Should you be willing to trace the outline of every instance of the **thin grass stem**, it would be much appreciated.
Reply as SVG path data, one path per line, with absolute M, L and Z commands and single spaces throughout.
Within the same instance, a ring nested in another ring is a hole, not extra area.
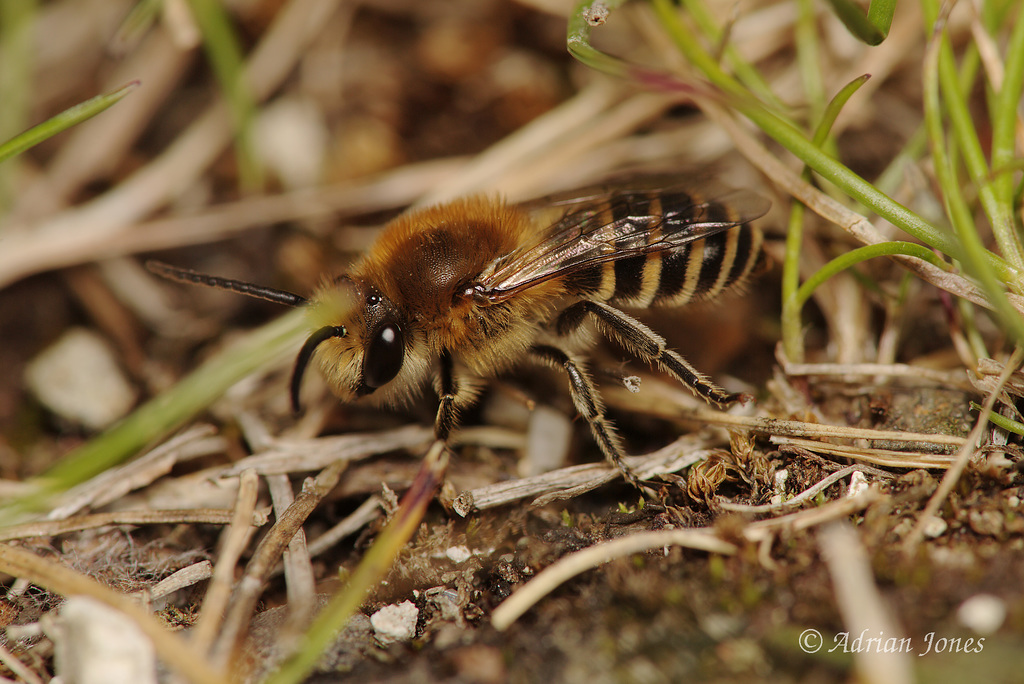
M 989 267 L 989 253 L 984 247 L 974 225 L 973 218 L 961 191 L 959 180 L 954 170 L 955 138 L 947 141 L 942 124 L 942 111 L 940 64 L 944 29 L 939 28 L 928 41 L 923 68 L 925 124 L 928 131 L 934 168 L 945 199 L 948 216 L 961 245 L 962 261 L 971 275 L 978 280 L 995 311 L 1010 334 L 1017 340 L 1024 340 L 1024 320 L 1010 302 L 1004 289 L 1005 279 Z
M 7 141 L 0 144 L 0 162 L 12 157 L 105 110 L 133 91 L 139 84 L 136 80 L 112 92 L 97 96 L 69 108 Z
M 686 57 L 703 72 L 711 82 L 736 98 L 732 103 L 736 109 L 771 137 L 820 175 L 867 208 L 919 240 L 954 258 L 963 259 L 963 249 L 956 237 L 933 226 L 909 209 L 881 192 L 867 181 L 814 145 L 811 140 L 794 126 L 783 120 L 751 98 L 737 82 L 719 67 L 684 29 L 670 0 L 652 0 L 654 9 L 666 30 Z M 996 255 L 986 251 L 983 258 L 987 268 L 1003 281 L 1017 281 L 1019 272 Z
M 263 185 L 263 170 L 256 152 L 253 130 L 256 108 L 256 99 L 248 86 L 245 76 L 245 61 L 240 44 L 223 4 L 215 0 L 188 0 L 194 16 L 202 34 L 205 51 L 220 85 L 235 125 L 235 147 L 239 162 L 240 183 L 244 189 L 257 190 Z
M 918 244 L 901 241 L 892 241 L 862 246 L 838 256 L 827 263 L 803 283 L 795 295 L 795 303 L 798 308 L 803 306 L 811 296 L 816 288 L 833 276 L 863 261 L 882 256 L 904 255 L 919 258 L 947 271 L 952 270 L 951 266 L 939 258 L 930 250 Z

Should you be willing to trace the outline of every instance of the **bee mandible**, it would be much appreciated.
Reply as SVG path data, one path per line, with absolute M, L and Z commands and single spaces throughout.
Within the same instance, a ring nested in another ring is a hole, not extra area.
M 153 261 L 146 265 L 157 274 L 178 281 L 206 285 L 309 310 L 315 328 L 297 356 L 290 387 L 292 406 L 298 413 L 301 381 L 309 362 L 315 358 L 330 388 L 343 402 L 369 397 L 390 405 L 408 399 L 432 378 L 439 400 L 434 427 L 436 439 L 447 441 L 463 410 L 474 402 L 478 383 L 529 359 L 564 371 L 575 407 L 586 421 L 603 454 L 634 484 L 638 482 L 624 462 L 625 450 L 581 355 L 592 341 L 591 326 L 645 362 L 676 378 L 709 404 L 724 408 L 746 397 L 722 390 L 671 348 L 660 335 L 625 311 L 708 300 L 745 282 L 762 258 L 762 233 L 750 222 L 767 212 L 769 201 L 745 191 L 701 192 L 677 178 L 651 177 L 622 184 L 595 186 L 518 205 L 480 195 L 406 213 L 387 224 L 365 255 L 344 275 L 325 279 L 309 299 L 289 292 L 207 275 Z

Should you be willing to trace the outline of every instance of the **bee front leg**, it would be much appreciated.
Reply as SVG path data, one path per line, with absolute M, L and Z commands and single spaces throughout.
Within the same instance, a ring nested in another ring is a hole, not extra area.
M 435 436 L 437 440 L 447 443 L 451 432 L 458 423 L 458 401 L 459 385 L 454 372 L 454 362 L 450 352 L 445 348 L 441 354 L 439 362 L 438 384 L 439 404 L 435 422 Z
M 556 329 L 559 335 L 568 335 L 581 325 L 588 314 L 593 314 L 602 332 L 607 336 L 613 338 L 640 359 L 652 365 L 656 365 L 690 388 L 695 394 L 709 403 L 724 408 L 736 402 L 749 400 L 749 395 L 726 392 L 697 370 L 678 353 L 668 348 L 663 338 L 641 322 L 621 311 L 606 304 L 584 300 L 565 309 L 559 316 L 556 323 Z
M 607 460 L 614 464 L 631 484 L 639 488 L 642 484 L 625 462 L 625 452 L 620 438 L 612 423 L 606 419 L 601 399 L 591 379 L 584 369 L 566 352 L 556 347 L 548 345 L 535 345 L 529 350 L 533 356 L 551 366 L 562 369 L 568 374 L 571 396 L 578 411 L 587 421 L 594 437 Z

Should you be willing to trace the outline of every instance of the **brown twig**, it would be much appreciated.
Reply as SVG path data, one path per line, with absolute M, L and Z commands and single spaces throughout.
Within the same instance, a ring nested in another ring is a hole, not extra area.
M 306 479 L 301 492 L 279 518 L 257 547 L 233 594 L 229 610 L 212 651 L 216 662 L 225 662 L 235 648 L 245 631 L 245 627 L 255 607 L 266 580 L 283 552 L 320 500 L 336 486 L 348 463 L 337 461 L 326 468 L 315 478 Z

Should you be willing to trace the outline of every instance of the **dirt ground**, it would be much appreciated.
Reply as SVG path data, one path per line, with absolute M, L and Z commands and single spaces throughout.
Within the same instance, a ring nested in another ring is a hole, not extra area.
M 754 400 L 719 413 L 613 344 L 595 346 L 592 367 L 614 423 L 650 486 L 640 492 L 605 464 L 557 373 L 525 363 L 484 385 L 455 436 L 444 482 L 391 569 L 382 568 L 354 616 L 305 681 L 428 682 L 1020 682 L 1024 628 L 1024 484 L 1018 435 L 990 426 L 973 434 L 982 405 L 1011 360 L 1009 338 L 987 314 L 885 259 L 867 261 L 821 286 L 802 313 L 802 361 L 781 352 L 780 293 L 790 199 L 685 92 L 653 90 L 589 70 L 565 53 L 567 3 L 501 0 L 333 2 L 266 0 L 226 3 L 241 54 L 259 60 L 250 152 L 232 132 L 212 58 L 189 32 L 188 2 L 171 2 L 143 28 L 127 29 L 132 2 L 45 2 L 30 13 L 25 122 L 35 123 L 93 95 L 139 78 L 139 88 L 109 111 L 7 163 L 0 190 L 0 323 L 0 486 L 7 502 L 131 410 L 163 396 L 194 369 L 286 311 L 281 306 L 214 290 L 167 283 L 143 268 L 146 258 L 307 295 L 366 251 L 379 227 L 411 204 L 478 192 L 501 192 L 517 201 L 592 183 L 620 170 L 671 169 L 770 197 L 773 209 L 759 221 L 770 266 L 742 291 L 685 311 L 637 312 L 701 372 Z M 89 593 L 55 566 L 139 601 L 203 663 L 231 662 L 231 678 L 260 682 L 288 654 L 318 608 L 351 579 L 420 470 L 438 403 L 431 387 L 399 408 L 338 403 L 311 372 L 299 417 L 287 405 L 293 345 L 203 409 L 139 448 L 145 466 L 115 465 L 67 495 L 44 499 L 44 511 L 4 510 L 1 676 L 12 681 L 72 681 L 105 650 L 81 651 L 65 597 Z M 870 68 L 870 94 L 852 98 L 835 128 L 835 155 L 867 179 L 882 175 L 919 128 L 924 34 L 918 9 L 900 5 L 888 41 L 873 49 L 853 40 L 823 4 L 812 18 L 829 95 Z M 798 77 L 796 2 L 765 0 L 741 5 L 708 2 L 715 17 L 735 20 L 729 38 L 801 122 L 810 110 Z M 679 57 L 644 3 L 630 3 L 594 32 L 597 47 L 646 67 L 677 68 Z M 317 489 L 307 482 L 340 457 L 348 466 L 318 497 L 282 568 L 258 555 L 268 529 L 294 497 Z M 811 215 L 801 256 L 803 278 L 856 243 L 844 231 Z M 894 195 L 925 216 L 940 216 L 928 160 L 908 162 Z M 506 623 L 502 610 L 571 562 L 579 565 L 523 604 L 523 613 Z M 1014 418 L 1024 376 L 1005 374 L 999 413 Z M 242 597 L 242 575 L 261 563 L 262 592 Z M 228 637 L 232 609 L 250 600 L 256 614 Z M 967 18 L 950 21 L 958 49 L 972 41 Z M 181 666 L 158 644 L 161 680 Z M 252 151 L 263 163 L 254 182 L 244 160 Z M 797 173 L 801 166 L 776 145 L 764 144 Z M 192 570 L 199 574 L 170 589 L 161 582 Z M 24 549 L 47 565 L 17 565 Z M 11 30 L 0 38 L 17 55 L 18 34 Z M 248 486 L 253 514 L 238 522 Z M 638 394 L 625 387 L 627 375 L 640 378 Z

